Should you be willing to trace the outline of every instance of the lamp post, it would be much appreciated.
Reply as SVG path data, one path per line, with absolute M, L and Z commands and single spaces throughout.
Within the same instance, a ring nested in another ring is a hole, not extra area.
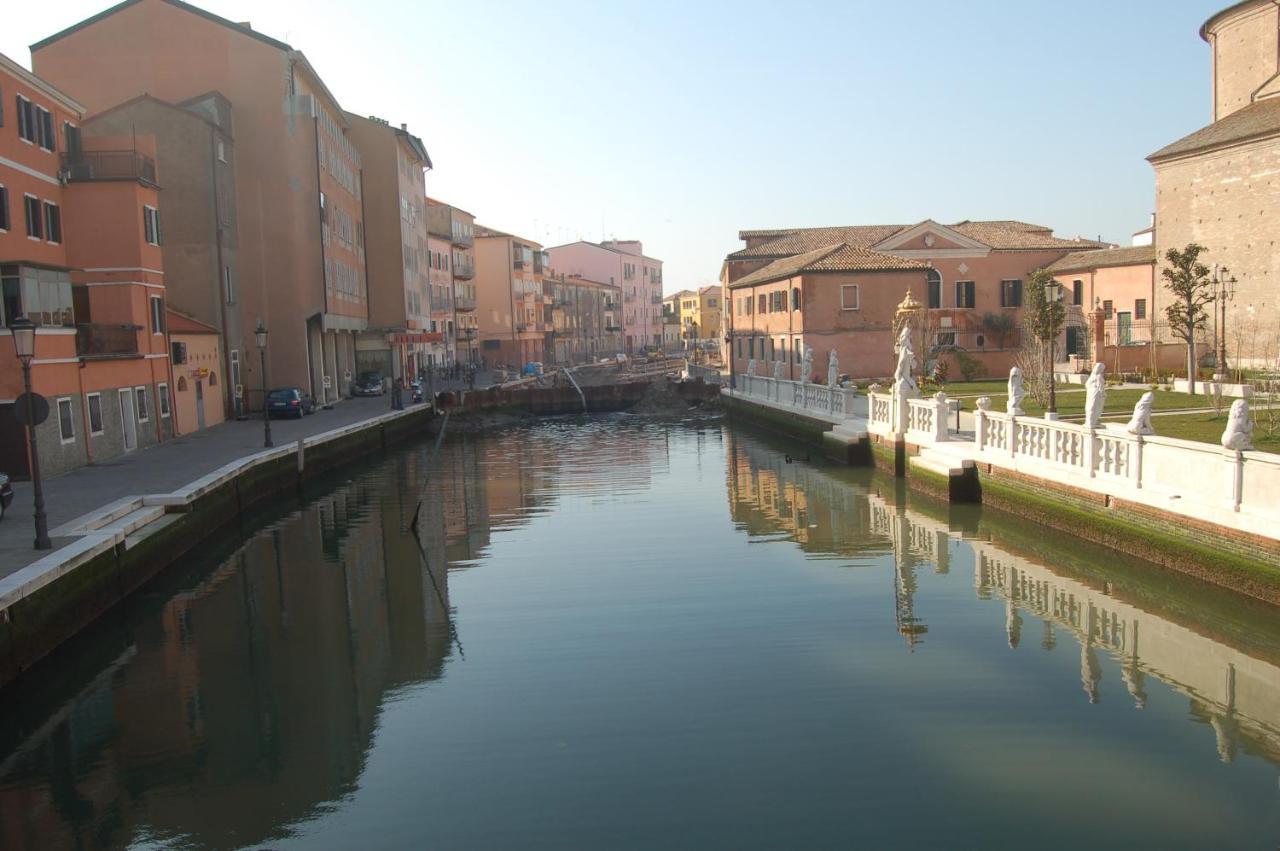
M 34 500 L 34 521 L 35 529 L 34 550 L 50 550 L 52 546 L 48 533 L 35 431 L 34 397 L 31 378 L 31 366 L 35 353 L 35 324 L 25 317 L 18 317 L 10 323 L 16 354 L 22 366 L 26 404 L 26 426 Z
M 1058 419 L 1056 408 L 1056 379 L 1053 368 L 1056 358 L 1056 342 L 1057 330 L 1055 327 L 1049 341 L 1048 357 L 1049 361 L 1048 371 L 1049 393 L 1049 401 L 1045 419 L 1054 420 Z M 1045 290 L 1047 305 L 1052 318 L 1055 306 L 1062 296 L 1061 284 L 1055 279 L 1050 278 L 1045 285 Z
M 256 342 L 259 349 L 262 377 L 263 399 L 264 448 L 273 448 L 269 413 L 267 368 L 265 359 L 268 336 L 268 331 L 260 318 L 255 333 Z
M 1225 380 L 1227 375 L 1226 346 L 1226 308 L 1229 301 L 1233 300 L 1236 289 L 1237 280 L 1233 275 L 1229 277 L 1230 273 L 1228 268 L 1224 266 L 1220 268 L 1215 267 L 1214 277 L 1210 280 L 1215 292 L 1214 298 L 1218 305 L 1218 314 L 1221 319 L 1215 322 L 1218 339 L 1217 366 L 1216 372 L 1221 376 L 1221 380 Z

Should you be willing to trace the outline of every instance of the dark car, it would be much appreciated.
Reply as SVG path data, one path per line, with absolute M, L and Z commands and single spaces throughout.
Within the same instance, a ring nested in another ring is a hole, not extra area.
M 0 473 L 0 519 L 2 519 L 7 509 L 14 499 L 14 492 L 10 483 L 10 479 L 8 475 L 4 473 Z
M 360 396 L 372 396 L 383 395 L 385 391 L 384 379 L 382 373 L 378 371 L 366 371 L 359 374 L 353 386 L 353 395 Z
M 267 398 L 268 411 L 270 416 L 288 416 L 300 419 L 306 414 L 313 413 L 315 407 L 314 400 L 309 394 L 303 393 L 299 388 L 280 388 L 269 391 Z

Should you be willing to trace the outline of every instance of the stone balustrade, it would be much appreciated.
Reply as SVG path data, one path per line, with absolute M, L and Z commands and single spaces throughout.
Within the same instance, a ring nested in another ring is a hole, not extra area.
M 737 375 L 735 379 L 738 393 L 744 396 L 765 401 L 819 415 L 824 419 L 837 420 L 849 419 L 861 414 L 855 408 L 856 390 L 852 388 L 834 387 L 818 384 L 807 384 L 795 381 L 752 375 Z
M 914 440 L 923 440 L 931 442 L 942 442 L 948 439 L 947 417 L 950 407 L 945 394 L 939 392 L 935 397 L 907 399 L 906 433 Z

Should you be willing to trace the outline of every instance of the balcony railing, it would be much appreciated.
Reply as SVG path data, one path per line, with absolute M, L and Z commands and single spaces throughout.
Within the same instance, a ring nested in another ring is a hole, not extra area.
M 472 247 L 474 244 L 474 235 L 461 232 L 457 227 L 454 227 L 450 237 L 453 245 L 463 247 Z
M 454 302 L 455 310 L 463 312 L 470 312 L 476 310 L 476 301 L 474 297 L 460 296 L 455 296 Z
M 130 357 L 139 355 L 137 332 L 143 329 L 137 325 L 124 325 L 85 323 L 76 325 L 76 347 L 78 355 L 89 358 Z
M 112 180 L 140 180 L 152 184 L 156 183 L 156 169 L 154 159 L 133 150 L 100 150 L 62 153 L 61 158 L 62 175 L 70 182 Z
M 470 279 L 474 278 L 474 268 L 473 264 L 467 263 L 455 263 L 453 266 L 453 272 L 455 279 Z

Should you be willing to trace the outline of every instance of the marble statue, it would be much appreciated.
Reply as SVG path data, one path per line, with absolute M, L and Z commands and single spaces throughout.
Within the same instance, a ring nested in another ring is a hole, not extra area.
M 773 363 L 773 373 L 772 377 L 776 380 L 782 380 L 784 377 L 785 361 L 778 360 Z
M 1021 406 L 1022 402 L 1025 397 L 1025 390 L 1023 384 L 1023 378 L 1020 368 L 1014 366 L 1010 371 L 1007 386 L 1007 400 L 1006 411 L 1009 416 L 1021 416 L 1025 414 Z
M 1133 415 L 1126 427 L 1126 431 L 1130 434 L 1139 435 L 1152 435 L 1156 433 L 1151 421 L 1151 417 L 1155 394 L 1151 391 L 1147 391 L 1140 399 L 1135 407 Z
M 747 370 L 746 374 L 749 376 L 756 376 L 756 360 L 753 358 L 748 361 Z
M 812 370 L 813 350 L 811 346 L 804 346 L 801 371 L 801 382 L 806 384 L 811 382 L 812 374 Z
M 1230 450 L 1240 451 L 1253 449 L 1252 435 L 1253 431 L 1253 423 L 1249 413 L 1247 401 L 1243 399 L 1235 399 L 1230 407 L 1227 425 L 1221 439 L 1222 446 Z
M 828 386 L 833 388 L 839 386 L 839 370 L 838 357 L 834 348 L 829 351 L 827 378 L 827 382 Z
M 898 341 L 898 361 L 895 369 L 893 390 L 900 396 L 911 398 L 918 397 L 919 393 L 918 385 L 912 376 L 912 372 L 916 366 L 916 360 L 910 333 L 910 326 L 904 325 Z
M 990 411 L 992 404 L 992 399 L 988 396 L 981 396 L 976 401 L 976 405 L 978 409 L 985 412 Z
M 876 382 L 874 382 L 867 387 L 867 392 L 873 394 L 879 393 L 883 390 L 882 385 Z
M 1106 389 L 1105 376 L 1105 364 L 1096 362 L 1086 382 L 1086 396 L 1084 425 L 1089 428 L 1100 428 L 1101 415 L 1105 406 Z

